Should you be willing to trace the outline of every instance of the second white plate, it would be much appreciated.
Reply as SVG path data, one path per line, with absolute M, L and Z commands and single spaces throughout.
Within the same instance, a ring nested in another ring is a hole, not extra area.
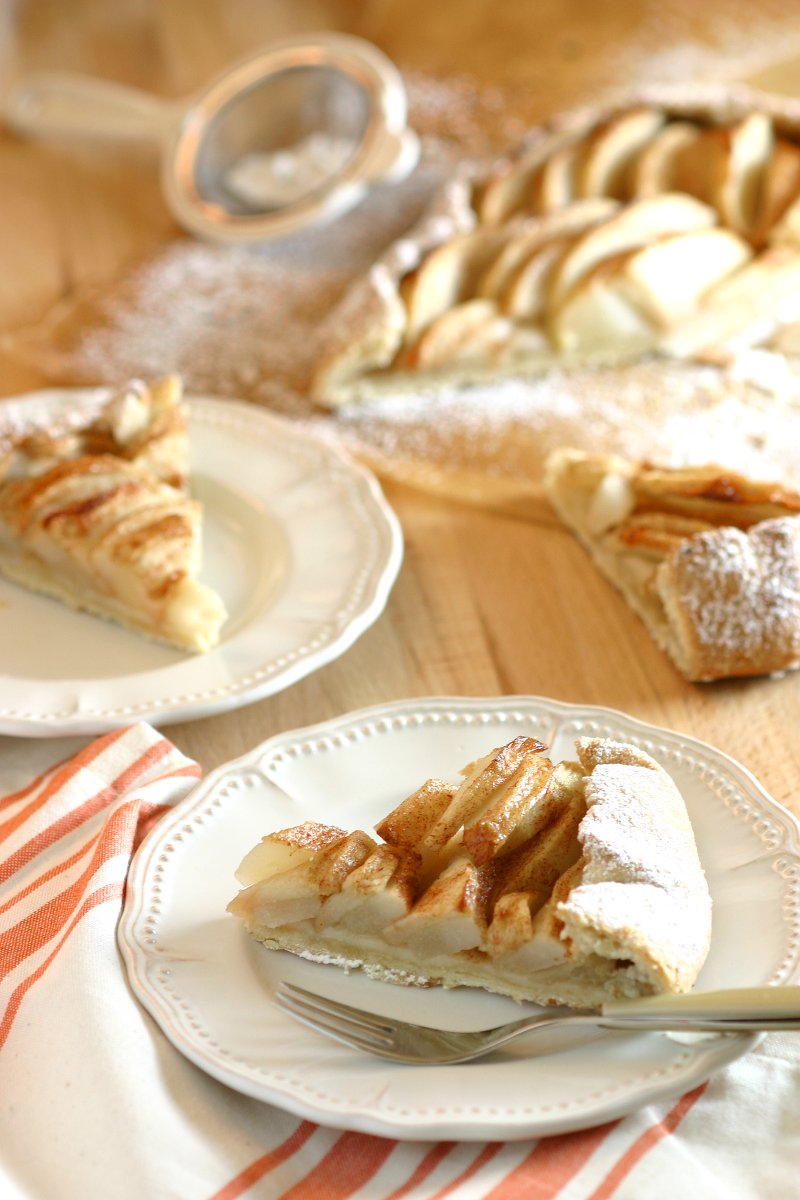
M 399 524 L 372 474 L 332 445 L 252 405 L 212 398 L 189 398 L 193 491 L 204 503 L 204 578 L 221 592 L 229 613 L 219 646 L 203 655 L 186 655 L 0 579 L 0 733 L 24 736 L 97 733 L 141 718 L 160 724 L 202 717 L 274 694 L 341 654 L 381 613 L 402 561 L 402 537 Z M 34 411 L 44 420 L 49 413 L 78 404 L 95 405 L 103 389 L 62 389 L 33 394 L 0 404 L 0 427 Z
M 238 888 L 233 874 L 244 853 L 267 832 L 312 819 L 365 830 L 429 776 L 456 778 L 463 765 L 522 732 L 547 742 L 554 758 L 573 757 L 575 737 L 584 734 L 622 738 L 645 748 L 673 775 L 685 799 L 714 902 L 712 948 L 697 985 L 701 989 L 794 982 L 800 971 L 800 839 L 797 821 L 769 797 L 743 768 L 710 746 L 600 708 L 581 708 L 529 696 L 490 700 L 438 699 L 390 704 L 277 737 L 213 774 L 156 828 L 133 862 L 119 937 L 133 989 L 178 1049 L 213 1076 L 240 1091 L 325 1124 L 394 1137 L 420 1139 L 511 1139 L 563 1132 L 610 1120 L 661 1097 L 687 1091 L 751 1047 L 755 1035 L 728 1035 L 681 1043 L 659 1034 L 615 1034 L 575 1039 L 547 1057 L 529 1057 L 518 1047 L 472 1064 L 450 1067 L 404 1067 L 362 1055 L 307 1030 L 273 1007 L 270 998 L 281 978 L 376 1011 L 446 1028 L 479 1028 L 511 1018 L 528 1007 L 480 991 L 399 988 L 259 947 L 224 909 Z

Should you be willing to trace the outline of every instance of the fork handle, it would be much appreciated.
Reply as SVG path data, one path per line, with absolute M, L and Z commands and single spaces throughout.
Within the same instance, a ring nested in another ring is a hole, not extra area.
M 750 1029 L 787 1029 L 800 1028 L 800 986 L 776 986 L 744 988 L 653 997 L 635 1000 L 609 1002 L 602 1006 L 602 1024 L 611 1027 L 665 1028 L 676 1029 L 684 1028 L 721 1030 Z

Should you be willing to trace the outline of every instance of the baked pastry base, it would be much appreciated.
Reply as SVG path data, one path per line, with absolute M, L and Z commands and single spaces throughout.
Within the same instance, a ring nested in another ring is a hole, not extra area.
M 683 800 L 668 774 L 643 750 L 607 739 L 580 738 L 576 745 L 579 762 L 552 764 L 536 739 L 519 737 L 465 768 L 460 786 L 430 779 L 375 826 L 380 842 L 360 831 L 352 833 L 312 822 L 268 836 L 244 858 L 237 873 L 245 888 L 227 906 L 259 943 L 316 961 L 364 971 L 373 978 L 408 986 L 477 987 L 536 1003 L 594 1007 L 609 999 L 690 989 L 710 947 L 711 902 Z

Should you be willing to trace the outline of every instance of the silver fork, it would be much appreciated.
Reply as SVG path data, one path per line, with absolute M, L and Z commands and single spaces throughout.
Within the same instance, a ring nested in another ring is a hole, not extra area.
M 526 1017 L 492 1028 L 468 1032 L 446 1031 L 384 1017 L 314 993 L 290 983 L 282 981 L 273 998 L 278 1007 L 312 1029 L 346 1045 L 396 1062 L 436 1064 L 465 1062 L 482 1056 L 522 1035 L 554 1027 L 587 1026 L 630 1031 L 717 1032 L 800 1030 L 800 986 L 760 987 L 654 997 L 608 1003 L 598 1011 L 554 1009 Z

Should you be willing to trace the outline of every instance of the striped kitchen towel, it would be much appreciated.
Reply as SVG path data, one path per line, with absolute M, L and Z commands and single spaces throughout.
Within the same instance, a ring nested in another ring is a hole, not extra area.
M 800 1196 L 800 1037 L 773 1035 L 701 1088 L 598 1128 L 548 1139 L 510 1143 L 404 1142 L 323 1128 L 230 1090 L 181 1057 L 131 995 L 114 940 L 131 855 L 150 825 L 193 786 L 200 769 L 148 724 L 137 724 L 91 741 L 0 739 L 0 1197 L 4 1200 L 161 1200 L 256 1200 L 445 1200 L 550 1200 L 666 1200 L 682 1194 L 709 1200 L 757 1200 Z

